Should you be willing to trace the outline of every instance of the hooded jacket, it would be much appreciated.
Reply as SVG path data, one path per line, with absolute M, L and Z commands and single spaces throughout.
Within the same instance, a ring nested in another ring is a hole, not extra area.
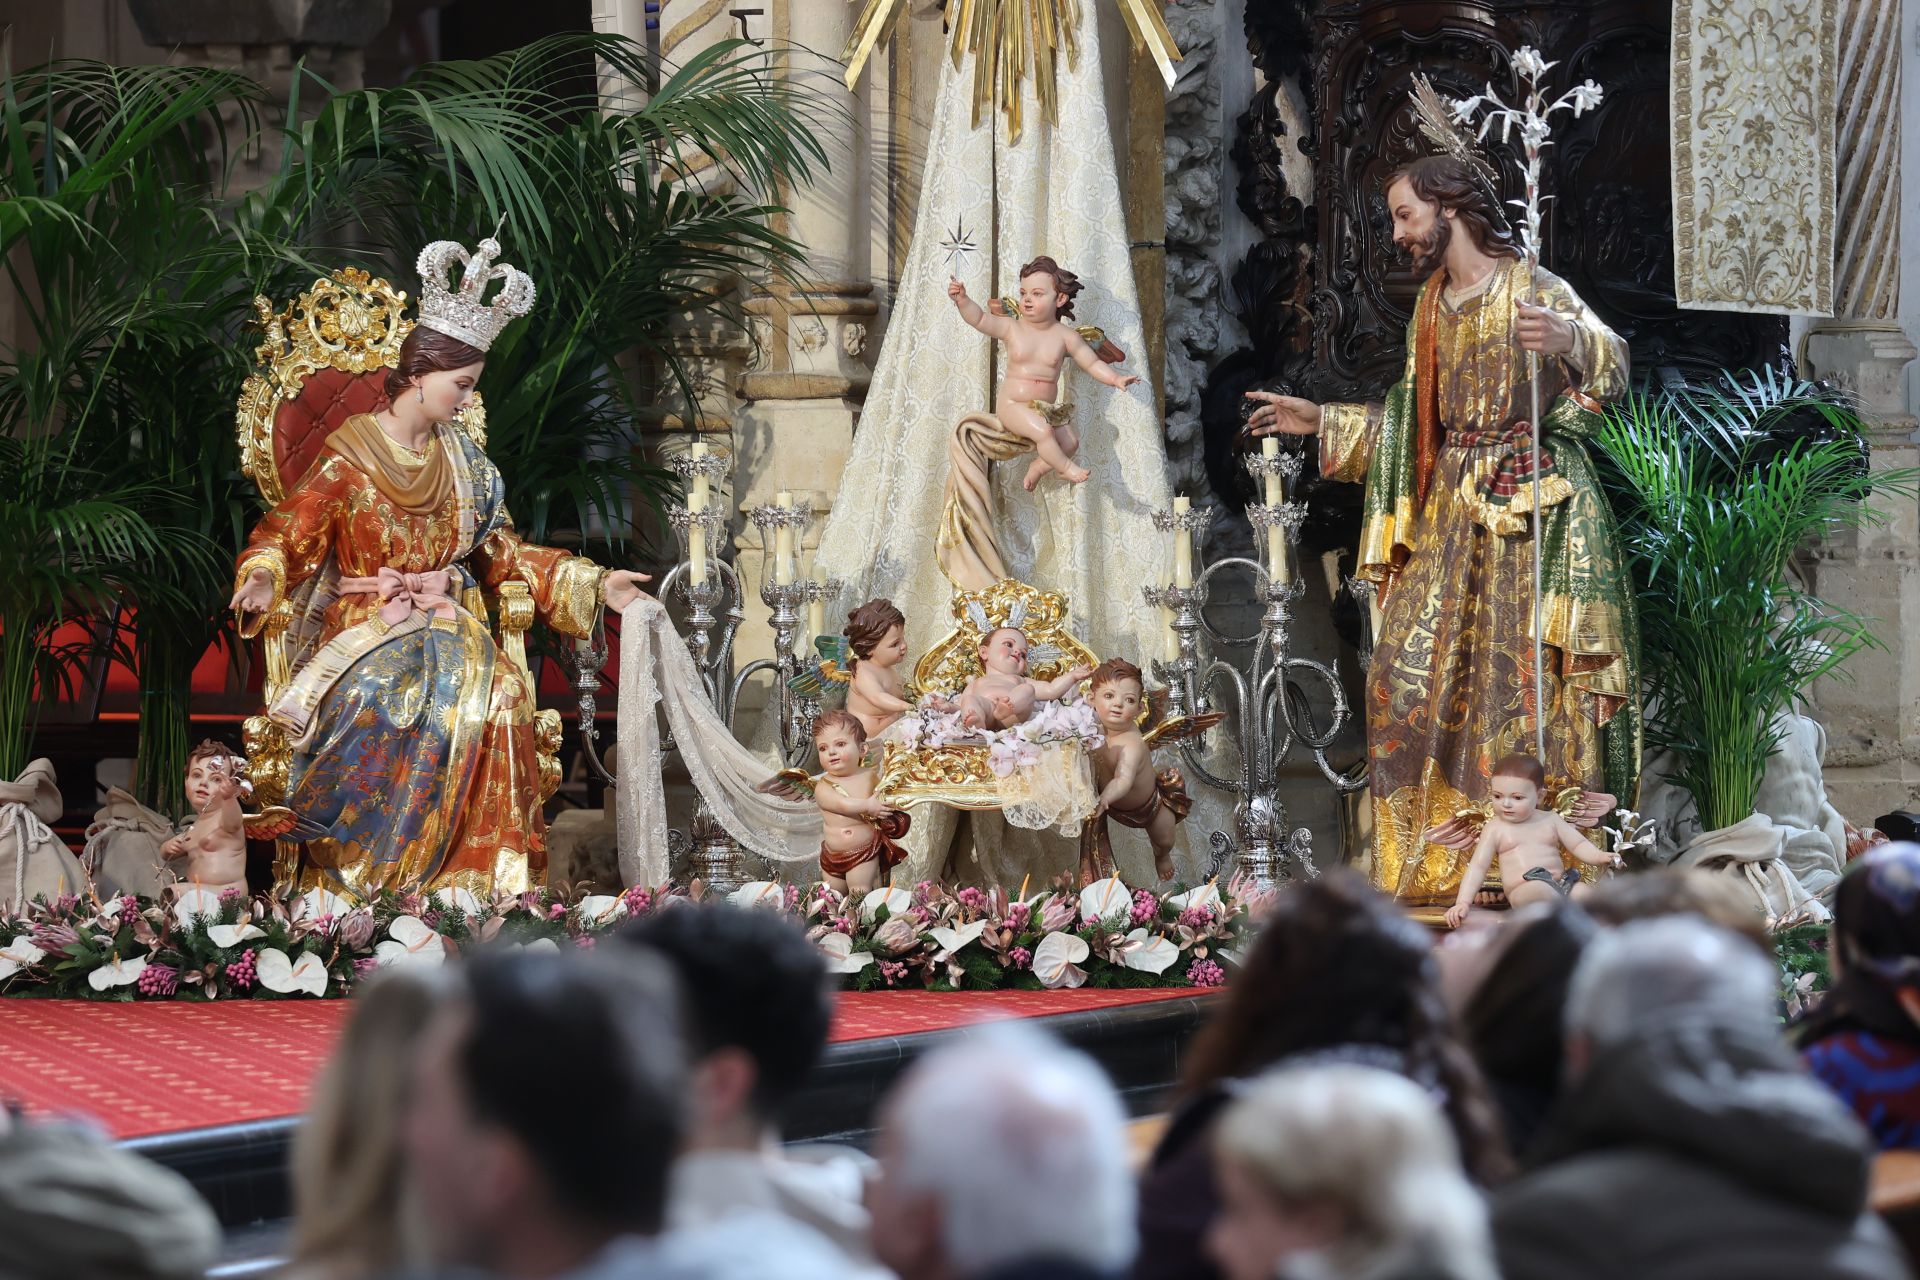
M 1526 1172 L 1495 1194 L 1493 1218 L 1495 1243 L 1506 1280 L 1817 1280 L 1890 1280 L 1910 1273 L 1888 1229 L 1866 1209 L 1872 1144 L 1847 1110 L 1803 1070 L 1777 1033 L 1694 1022 L 1656 1028 L 1597 1053 L 1584 1075 L 1568 1084 Z

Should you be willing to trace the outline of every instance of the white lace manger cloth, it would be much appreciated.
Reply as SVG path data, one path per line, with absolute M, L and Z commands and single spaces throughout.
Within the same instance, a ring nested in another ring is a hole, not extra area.
M 689 651 L 659 601 L 643 594 L 623 611 L 617 712 L 619 731 L 616 747 L 619 795 L 616 830 L 620 870 L 627 885 L 655 887 L 668 878 L 668 829 L 663 777 L 663 753 L 655 707 L 664 706 L 670 731 L 697 791 L 721 826 L 745 847 L 773 862 L 816 862 L 823 838 L 822 820 L 815 805 L 764 795 L 756 789 L 780 767 L 740 745 L 713 708 Z

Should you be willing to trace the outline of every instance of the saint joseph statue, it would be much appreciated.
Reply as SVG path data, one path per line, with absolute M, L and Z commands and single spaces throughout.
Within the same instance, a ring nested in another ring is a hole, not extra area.
M 1488 796 L 1490 766 L 1509 753 L 1535 751 L 1533 554 L 1537 537 L 1541 555 L 1546 771 L 1550 791 L 1569 786 L 1631 800 L 1640 760 L 1636 625 L 1630 579 L 1585 443 L 1601 422 L 1601 406 L 1627 390 L 1626 347 L 1562 281 L 1543 269 L 1530 273 L 1493 194 L 1456 158 L 1435 155 L 1395 172 L 1386 189 L 1396 242 L 1425 274 L 1409 330 L 1405 374 L 1382 404 L 1327 404 L 1259 391 L 1251 421 L 1256 434 L 1318 435 L 1322 475 L 1365 484 L 1364 522 L 1357 571 L 1379 587 L 1380 625 L 1366 695 L 1370 787 L 1374 806 L 1373 881 L 1409 904 L 1451 899 L 1467 854 L 1427 840 L 1426 833 Z M 1545 409 L 1538 457 L 1531 448 L 1530 352 L 1538 354 L 1539 401 Z M 1536 469 L 1541 512 L 1533 512 Z

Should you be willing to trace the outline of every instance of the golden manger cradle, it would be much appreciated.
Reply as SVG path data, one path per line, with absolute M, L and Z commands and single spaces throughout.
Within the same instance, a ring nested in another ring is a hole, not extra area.
M 385 408 L 384 373 L 393 367 L 413 322 L 405 318 L 406 294 L 361 270 L 345 267 L 317 281 L 279 313 L 268 298 L 256 297 L 253 304 L 265 337 L 256 352 L 256 370 L 244 383 L 235 413 L 241 464 L 268 508 L 278 504 L 316 458 L 330 435 L 352 416 Z M 292 752 L 283 730 L 262 712 L 244 721 L 243 736 L 257 798 L 262 805 L 278 805 L 285 797 Z M 477 592 L 492 617 L 499 647 L 534 687 L 526 659 L 525 636 L 536 616 L 531 595 L 525 584 L 508 582 L 491 598 Z M 291 605 L 284 600 L 245 634 L 259 636 L 263 648 L 265 705 L 271 706 L 292 678 L 286 633 L 291 620 Z M 558 712 L 540 709 L 534 719 L 542 801 L 559 786 L 562 725 Z M 275 864 L 275 883 L 290 886 L 297 881 L 299 845 L 280 839 Z M 468 408 L 454 422 L 478 444 L 485 446 L 484 407 L 477 392 Z
M 1099 661 L 1092 651 L 1066 628 L 1067 600 L 1063 594 L 1045 590 L 1008 578 L 981 592 L 955 591 L 950 606 L 956 628 L 925 652 L 914 668 L 913 695 L 932 690 L 957 689 L 982 670 L 977 651 L 984 632 L 976 619 L 976 608 L 992 629 L 1008 625 L 1015 616 L 1032 649 L 1045 651 L 1045 659 L 1033 662 L 1030 674 L 1040 680 L 1053 678 L 1077 665 L 1094 665 Z M 1000 809 L 1000 789 L 985 744 L 911 748 L 893 740 L 885 744 L 875 793 L 902 810 L 925 802 L 975 810 Z

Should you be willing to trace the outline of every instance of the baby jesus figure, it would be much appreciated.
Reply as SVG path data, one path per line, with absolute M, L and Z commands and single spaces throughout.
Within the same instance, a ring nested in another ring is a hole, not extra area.
M 1098 381 L 1121 390 L 1141 381 L 1140 377 L 1121 373 L 1102 360 L 1067 320 L 1073 316 L 1073 298 L 1083 287 L 1076 275 L 1060 267 L 1051 257 L 1041 256 L 1020 268 L 1018 318 L 990 314 L 968 296 L 964 284 L 951 277 L 948 291 L 963 319 L 975 329 L 1007 345 L 1007 364 L 994 412 L 1005 427 L 1032 442 L 1037 455 L 1022 483 L 1030 492 L 1049 469 L 1075 485 L 1087 480 L 1091 472 L 1071 461 L 1080 441 L 1071 426 L 1071 405 L 1060 396 L 1059 385 L 1068 356 Z
M 1486 821 L 1452 907 L 1446 913 L 1447 924 L 1456 928 L 1465 922 L 1494 859 L 1498 857 L 1502 886 L 1511 905 L 1515 908 L 1568 896 L 1583 896 L 1588 890 L 1577 868 L 1564 868 L 1563 851 L 1581 862 L 1596 865 L 1619 865 L 1619 859 L 1600 850 L 1560 814 L 1539 808 L 1545 792 L 1544 768 L 1531 755 L 1513 754 L 1496 763 L 1491 776 L 1491 815 Z M 1425 837 L 1432 841 L 1438 829 L 1429 829 Z
M 1025 634 L 1016 627 L 1003 626 L 984 634 L 977 649 L 983 672 L 971 679 L 956 698 L 929 697 L 928 704 L 940 711 L 960 711 L 963 723 L 972 728 L 1007 730 L 1029 719 L 1039 701 L 1059 701 L 1092 673 L 1092 667 L 1076 666 L 1050 682 L 1028 677 L 1028 644 Z
M 222 743 L 206 739 L 193 749 L 187 761 L 184 786 L 187 796 L 197 815 L 189 830 L 162 843 L 161 852 L 165 859 L 187 858 L 184 880 L 218 894 L 231 889 L 246 893 L 246 825 L 239 798 L 251 792 L 251 785 L 241 775 L 245 762 Z

